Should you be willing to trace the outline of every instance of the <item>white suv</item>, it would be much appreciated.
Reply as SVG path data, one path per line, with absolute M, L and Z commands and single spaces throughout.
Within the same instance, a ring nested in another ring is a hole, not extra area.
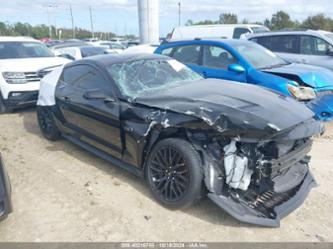
M 62 65 L 70 61 L 64 58 L 59 57 L 55 57 L 51 51 L 39 41 L 32 38 L 24 37 L 0 37 L 0 113 L 8 112 L 16 108 L 35 104 L 37 100 L 39 87 L 40 85 L 41 74 L 36 74 L 40 69 Z

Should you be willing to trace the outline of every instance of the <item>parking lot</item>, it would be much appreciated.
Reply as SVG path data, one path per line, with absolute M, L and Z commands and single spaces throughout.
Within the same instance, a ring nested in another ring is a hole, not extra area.
M 313 146 L 311 167 L 319 186 L 311 192 L 304 205 L 283 220 L 280 228 L 262 228 L 241 223 L 226 214 L 207 199 L 188 209 L 179 211 L 170 211 L 155 202 L 143 181 L 119 169 L 64 140 L 50 142 L 42 137 L 37 124 L 34 109 L 1 116 L 0 146 L 11 180 L 13 191 L 12 195 L 14 211 L 7 219 L 0 223 L 0 241 L 217 241 L 263 241 L 267 242 L 298 241 L 333 241 L 333 195 L 332 189 L 333 169 L 332 165 L 333 155 L 333 125 L 328 123 L 326 134 L 320 138 L 316 138 Z

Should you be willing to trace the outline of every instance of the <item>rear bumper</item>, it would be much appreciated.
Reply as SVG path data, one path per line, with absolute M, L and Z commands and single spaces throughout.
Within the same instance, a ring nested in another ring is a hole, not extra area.
M 36 105 L 37 100 L 38 96 L 38 91 L 19 91 L 15 92 L 10 92 L 7 99 L 4 100 L 5 105 L 10 108 L 18 108 L 23 107 Z
M 5 167 L 0 154 L 0 221 L 6 218 L 8 214 L 12 212 L 11 193 L 11 187 L 9 178 L 5 168 Z
M 312 175 L 309 170 L 303 181 L 299 186 L 295 194 L 288 200 L 279 205 L 274 208 L 275 218 L 266 217 L 255 209 L 248 206 L 241 202 L 237 202 L 233 199 L 222 195 L 218 195 L 211 193 L 208 194 L 208 197 L 216 204 L 229 214 L 240 221 L 257 225 L 271 227 L 280 227 L 280 220 L 298 208 L 305 200 L 309 193 L 311 189 L 317 185 Z

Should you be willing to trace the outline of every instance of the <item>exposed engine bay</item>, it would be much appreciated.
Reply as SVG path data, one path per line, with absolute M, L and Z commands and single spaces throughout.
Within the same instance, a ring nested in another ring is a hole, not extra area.
M 272 141 L 253 143 L 247 143 L 239 141 L 236 139 L 212 138 L 209 145 L 201 144 L 204 149 L 205 166 L 205 183 L 210 193 L 208 195 L 212 200 L 230 214 L 238 219 L 251 223 L 267 226 L 279 226 L 279 219 L 284 216 L 282 212 L 279 212 L 279 207 L 293 198 L 299 191 L 303 185 L 307 185 L 307 191 L 316 184 L 309 171 L 308 166 L 311 157 L 306 154 L 311 150 L 312 140 L 309 138 L 290 140 Z M 201 135 L 193 135 L 197 138 Z M 229 213 L 228 207 L 232 209 Z

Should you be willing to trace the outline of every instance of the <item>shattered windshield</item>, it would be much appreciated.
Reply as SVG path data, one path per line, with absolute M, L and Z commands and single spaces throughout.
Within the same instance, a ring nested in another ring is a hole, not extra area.
M 175 60 L 159 60 L 156 59 L 152 60 L 140 60 L 117 64 L 113 64 L 106 69 L 108 70 L 123 95 L 132 98 L 136 98 L 138 95 L 153 94 L 159 91 L 197 80 L 202 79 L 202 77 L 181 63 Z

